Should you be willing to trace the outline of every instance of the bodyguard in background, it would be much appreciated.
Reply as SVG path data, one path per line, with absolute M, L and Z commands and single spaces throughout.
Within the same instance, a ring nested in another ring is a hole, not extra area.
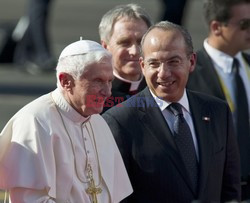
M 242 51 L 250 48 L 250 0 L 206 0 L 204 4 L 204 13 L 205 19 L 209 28 L 209 32 L 208 36 L 204 41 L 203 48 L 197 52 L 197 63 L 195 71 L 190 76 L 188 84 L 188 88 L 215 96 L 227 101 L 233 114 L 236 133 L 239 144 L 241 159 L 242 189 L 242 200 L 250 199 L 250 113 L 250 56 Z

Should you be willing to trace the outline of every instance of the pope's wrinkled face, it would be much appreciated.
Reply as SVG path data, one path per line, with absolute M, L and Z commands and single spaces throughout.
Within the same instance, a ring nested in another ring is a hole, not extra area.
M 134 81 L 139 80 L 142 74 L 139 63 L 140 51 L 140 44 L 142 37 L 148 28 L 147 24 L 141 19 L 132 19 L 125 17 L 120 19 L 115 23 L 113 28 L 113 32 L 110 39 L 108 43 L 106 42 L 102 42 L 103 46 L 112 53 L 114 65 L 114 70 L 117 74 L 126 79 Z
M 89 65 L 85 68 L 84 72 L 79 80 L 75 79 L 71 76 L 67 74 L 64 74 L 63 78 L 67 78 L 68 81 L 65 82 L 66 86 L 64 84 L 64 89 L 66 89 L 67 94 L 66 99 L 75 110 L 79 112 L 82 116 L 86 117 L 93 114 L 97 114 L 102 112 L 105 99 L 111 95 L 111 90 L 113 77 L 112 58 L 104 58 L 97 63 L 93 63 Z
M 194 53 L 188 55 L 184 39 L 179 31 L 167 31 L 157 28 L 155 28 L 149 32 L 145 39 L 144 43 L 142 47 L 144 56 L 140 58 L 140 64 L 148 86 L 155 95 L 164 100 L 170 102 L 177 102 L 183 95 L 184 91 L 188 78 L 190 72 L 194 70 L 195 60 L 196 57 Z

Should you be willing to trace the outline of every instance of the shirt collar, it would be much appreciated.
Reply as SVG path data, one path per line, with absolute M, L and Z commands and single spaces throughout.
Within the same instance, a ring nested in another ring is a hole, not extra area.
M 150 89 L 151 96 L 152 95 L 155 100 L 161 111 L 165 110 L 172 102 L 170 102 L 163 100 L 155 95 Z M 184 106 L 185 112 L 186 110 L 189 114 L 190 112 L 189 104 L 186 92 L 186 90 L 185 88 L 183 96 L 181 98 L 177 103 L 181 104 L 182 106 L 183 108 Z
M 113 72 L 114 76 L 120 80 L 130 84 L 130 86 L 129 91 L 133 91 L 137 90 L 143 78 L 143 76 L 141 76 L 140 80 L 136 81 L 132 81 L 125 79 L 120 76 L 115 72 Z
M 205 39 L 204 42 L 204 47 L 208 54 L 211 58 L 214 64 L 219 68 L 225 73 L 231 73 L 232 71 L 233 57 L 232 57 L 221 51 L 213 47 L 208 43 L 208 39 Z M 240 53 L 239 51 L 235 56 L 240 62 L 241 66 L 243 61 L 243 60 L 241 51 Z
M 73 121 L 73 122 L 80 123 L 87 122 L 85 121 L 89 120 L 90 116 L 88 117 L 84 117 L 80 114 L 68 103 L 59 89 L 57 87 L 52 93 L 52 97 L 55 103 L 60 110 L 63 115 Z

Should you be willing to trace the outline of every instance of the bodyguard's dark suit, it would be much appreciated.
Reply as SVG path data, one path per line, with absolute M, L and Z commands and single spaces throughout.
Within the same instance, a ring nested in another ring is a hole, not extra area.
M 235 137 L 231 128 L 232 124 L 231 116 L 229 108 L 223 101 L 197 93 L 188 91 L 188 97 L 197 137 L 199 152 L 199 191 L 197 195 L 192 191 L 185 167 L 177 150 L 170 130 L 159 108 L 150 93 L 148 87 L 144 90 L 133 97 L 122 103 L 122 107 L 117 106 L 105 112 L 103 116 L 109 125 L 114 135 L 122 155 L 133 186 L 134 192 L 127 200 L 130 203 L 188 203 L 195 199 L 199 199 L 203 202 L 220 201 L 235 199 L 239 200 L 240 196 L 240 171 L 239 154 Z M 204 120 L 203 117 L 208 117 L 208 120 Z
M 224 100 L 226 100 L 225 95 L 221 86 L 218 75 L 213 65 L 212 60 L 203 47 L 202 49 L 197 52 L 197 61 L 195 69 L 195 71 L 190 74 L 189 79 L 187 84 L 187 88 L 214 96 L 215 96 Z M 246 61 L 249 65 L 250 67 L 250 55 L 243 53 L 243 56 Z
M 190 74 L 187 86 L 187 88 L 192 90 L 197 91 L 211 95 L 215 96 L 224 100 L 226 100 L 222 87 L 220 83 L 218 75 L 213 65 L 212 60 L 204 48 L 197 52 L 197 62 L 196 67 L 194 72 Z M 242 190 L 243 194 L 243 197 L 250 198 L 250 134 L 248 139 L 244 139 L 247 137 L 238 135 L 238 139 L 240 152 L 241 162 L 241 169 L 242 179 L 244 183 Z M 250 67 L 250 55 L 243 53 L 243 57 Z

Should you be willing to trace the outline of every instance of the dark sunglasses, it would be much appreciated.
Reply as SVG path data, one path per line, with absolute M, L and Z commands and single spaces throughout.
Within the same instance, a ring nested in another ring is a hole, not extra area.
M 239 26 L 241 30 L 246 30 L 250 28 L 250 19 L 244 19 L 239 21 Z
M 246 30 L 250 28 L 250 19 L 243 19 L 241 20 L 236 23 L 229 23 L 229 22 L 226 24 L 235 24 L 239 26 L 240 30 Z

